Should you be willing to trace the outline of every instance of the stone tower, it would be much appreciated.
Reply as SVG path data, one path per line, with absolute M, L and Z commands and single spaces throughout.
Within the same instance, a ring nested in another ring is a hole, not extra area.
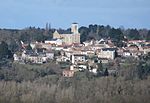
M 74 34 L 78 34 L 79 33 L 78 30 L 78 23 L 72 23 L 71 28 L 71 32 Z

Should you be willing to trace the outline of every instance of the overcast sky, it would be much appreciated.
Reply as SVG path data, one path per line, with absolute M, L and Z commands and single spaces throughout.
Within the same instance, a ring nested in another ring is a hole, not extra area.
M 110 25 L 116 27 L 124 26 L 126 28 L 150 28 L 150 0 L 0 0 L 0 28 L 23 28 L 31 26 L 40 27 L 45 27 L 46 22 L 49 22 L 53 28 L 69 28 L 72 22 L 78 22 L 80 26 L 88 26 L 89 24 L 93 24 Z

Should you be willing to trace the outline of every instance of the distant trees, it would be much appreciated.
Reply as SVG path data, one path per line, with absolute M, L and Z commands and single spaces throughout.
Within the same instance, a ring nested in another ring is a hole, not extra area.
M 135 80 L 131 81 L 129 80 L 125 80 L 122 78 L 115 78 L 110 76 L 106 77 L 98 78 L 92 78 L 90 79 L 84 75 L 84 77 L 80 75 L 80 78 L 72 77 L 74 78 L 65 78 L 57 76 L 51 75 L 49 75 L 49 76 L 41 78 L 37 78 L 34 82 L 28 81 L 19 82 L 11 81 L 0 81 L 0 103 L 121 103 L 149 103 L 149 97 L 150 93 L 149 92 L 150 78 L 143 80 Z
M 121 30 L 119 29 L 112 28 L 109 32 L 109 36 L 111 40 L 112 39 L 115 45 L 119 47 L 122 47 L 123 46 L 123 42 L 122 41 L 124 40 L 124 36 Z
M 148 78 L 146 77 L 150 75 L 150 55 L 149 54 L 147 55 L 142 57 L 138 64 L 136 72 L 137 72 L 137 74 L 138 78 L 143 79 Z
M 39 42 L 45 40 L 47 36 L 48 38 L 48 35 L 45 35 L 45 30 L 39 29 L 40 28 L 37 29 L 33 27 L 33 29 L 31 26 L 30 28 L 20 31 L 20 35 L 21 33 L 19 40 L 22 40 L 24 42 L 39 41 Z
M 6 65 L 5 67 L 1 67 L 0 72 L 0 80 L 11 81 L 21 82 L 24 81 L 33 81 L 40 77 L 44 77 L 49 75 L 53 75 L 55 74 L 60 75 L 62 70 L 61 70 L 60 66 L 52 62 L 51 63 L 40 65 L 36 65 L 24 64 L 12 63 L 10 66 Z
M 118 29 L 109 26 L 97 25 L 96 24 L 94 25 L 90 24 L 92 25 L 90 25 L 87 27 L 81 27 L 80 26 L 79 31 L 81 35 L 81 42 L 83 42 L 87 40 L 95 39 L 99 40 L 101 38 L 109 38 L 113 40 L 116 46 L 120 46 L 118 47 L 124 46 L 123 42 L 121 41 L 125 40 L 124 36 L 125 36 L 129 37 L 126 39 L 135 40 L 144 39 L 148 38 L 149 32 L 147 35 L 147 30 L 145 29 L 139 29 L 141 30 L 133 29 L 122 29 L 116 28 Z
M 81 43 L 87 40 L 87 39 L 89 32 L 88 28 L 86 27 L 82 27 L 78 29 L 80 30 L 79 31 L 81 35 L 80 41 L 81 39 Z
M 87 27 L 83 27 L 83 26 L 79 28 L 79 31 L 81 35 L 81 43 L 87 40 L 96 39 L 100 40 L 98 39 L 103 38 L 104 38 L 108 37 L 108 33 L 111 27 L 109 25 L 105 27 L 106 26 L 100 25 L 95 25 L 97 24 L 93 25 L 92 24 Z
M 4 58 L 8 58 L 12 57 L 12 53 L 11 52 L 8 48 L 7 42 L 6 44 L 3 40 L 0 44 L 0 59 Z
M 114 40 L 115 45 L 117 46 L 121 46 L 125 45 L 120 41 L 125 40 L 124 36 L 128 37 L 126 38 L 130 40 L 135 40 L 144 39 L 149 40 L 150 36 L 148 35 L 150 35 L 150 31 L 149 31 L 146 29 L 123 29 L 110 27 L 109 25 L 105 26 L 101 25 L 95 25 L 97 24 L 93 25 L 92 24 L 87 27 L 83 27 L 83 26 L 79 28 L 79 31 L 81 35 L 81 42 L 83 42 L 87 40 L 95 39 L 99 40 L 101 38 L 109 38 L 109 37 Z
M 142 38 L 137 29 L 132 29 L 130 30 L 128 35 L 129 39 L 137 40 L 142 39 Z
M 15 39 L 14 41 L 13 39 L 11 40 L 8 42 L 7 42 L 9 50 L 11 50 L 12 54 L 13 53 L 19 50 L 20 46 L 20 43 Z
M 149 30 L 146 37 L 146 40 L 150 41 L 150 30 Z
M 97 71 L 97 75 L 99 76 L 103 76 L 103 68 L 104 70 L 102 63 L 100 62 L 101 63 L 97 63 L 98 68 Z
M 21 35 L 19 39 L 20 40 L 24 42 L 30 41 L 29 42 L 31 41 L 30 36 L 27 32 L 23 32 L 25 33 L 21 33 Z
M 109 35 L 112 40 L 114 40 L 119 41 L 124 39 L 124 37 L 122 31 L 119 29 L 112 28 L 109 32 Z
M 104 72 L 104 76 L 108 76 L 109 74 L 107 67 Z

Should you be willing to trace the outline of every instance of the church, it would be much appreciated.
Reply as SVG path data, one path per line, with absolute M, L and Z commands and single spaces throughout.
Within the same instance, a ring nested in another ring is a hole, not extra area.
M 61 39 L 63 43 L 63 44 L 68 45 L 76 44 L 80 44 L 80 33 L 78 31 L 78 24 L 76 23 L 72 23 L 71 28 L 71 33 L 69 34 L 59 34 L 56 30 L 53 34 L 53 39 Z

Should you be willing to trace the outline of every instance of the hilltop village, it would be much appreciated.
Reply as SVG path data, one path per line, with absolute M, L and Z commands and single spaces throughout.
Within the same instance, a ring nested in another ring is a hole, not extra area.
M 43 42 L 33 42 L 26 44 L 25 43 L 21 41 L 22 47 L 21 46 L 21 51 L 16 52 L 13 56 L 14 58 L 14 62 L 17 62 L 23 64 L 39 64 L 48 63 L 49 61 L 53 61 L 57 64 L 61 64 L 63 69 L 62 75 L 65 77 L 72 77 L 76 71 L 77 72 L 88 71 L 94 73 L 92 74 L 97 74 L 99 73 L 107 75 L 108 73 L 111 75 L 115 75 L 117 72 L 117 67 L 111 69 L 107 67 L 107 64 L 116 64 L 118 59 L 122 62 L 124 61 L 124 58 L 128 58 L 131 57 L 137 59 L 139 59 L 140 56 L 148 54 L 150 51 L 150 43 L 145 40 L 133 40 L 123 41 L 126 46 L 124 47 L 119 47 L 115 46 L 111 39 L 102 38 L 98 40 L 89 40 L 82 43 L 80 41 L 80 34 L 78 30 L 78 24 L 74 22 L 71 26 L 71 30 L 70 33 L 62 34 L 60 33 L 56 30 L 53 34 L 53 39 L 47 40 Z M 106 69 L 102 70 L 102 65 L 106 65 Z

